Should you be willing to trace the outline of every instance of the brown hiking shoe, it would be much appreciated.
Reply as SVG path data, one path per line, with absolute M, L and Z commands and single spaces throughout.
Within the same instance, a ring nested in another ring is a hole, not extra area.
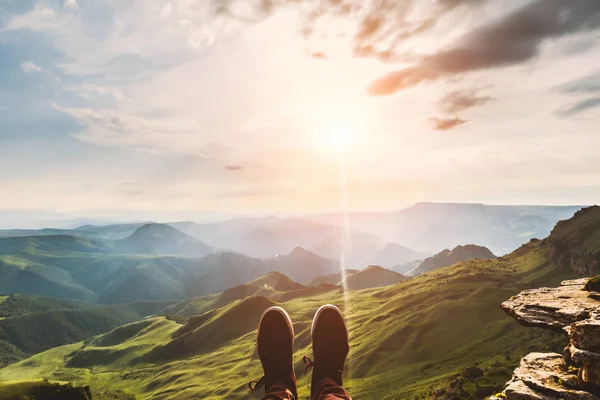
M 349 345 L 348 332 L 342 315 L 340 311 L 336 306 L 330 305 L 324 305 L 318 309 L 313 319 L 311 332 L 314 360 L 310 364 L 313 368 L 311 387 L 311 398 L 315 397 L 318 383 L 327 378 L 332 379 L 338 386 L 342 386 L 342 376 L 344 365 L 349 349 Z
M 264 376 L 258 381 L 250 382 L 249 386 L 252 391 L 256 390 L 263 385 L 265 386 L 265 392 L 269 393 L 274 386 L 281 387 L 282 390 L 287 389 L 292 393 L 295 399 L 298 399 L 295 374 L 293 364 L 293 351 L 294 333 L 291 319 L 285 310 L 280 307 L 270 307 L 263 314 L 260 321 L 258 329 L 257 342 L 258 352 L 264 371 Z

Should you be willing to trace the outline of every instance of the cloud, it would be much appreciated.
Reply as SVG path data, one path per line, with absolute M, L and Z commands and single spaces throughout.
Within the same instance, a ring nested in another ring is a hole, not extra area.
M 600 107 L 600 97 L 596 97 L 594 98 L 590 98 L 583 100 L 571 105 L 565 107 L 557 111 L 558 116 L 566 117 L 573 116 L 585 111 Z
M 471 90 L 453 91 L 448 93 L 438 102 L 442 110 L 448 113 L 455 113 L 469 108 L 483 105 L 494 99 L 488 96 L 478 96 L 476 90 L 470 89 Z
M 591 74 L 581 78 L 568 82 L 557 87 L 558 91 L 565 93 L 591 93 L 600 92 L 600 72 Z
M 42 71 L 42 68 L 34 63 L 33 61 L 29 60 L 30 61 L 23 62 L 20 66 L 21 70 L 25 72 L 26 73 L 33 73 Z
M 238 171 L 243 169 L 243 167 L 239 165 L 227 165 L 224 167 L 226 170 L 233 171 Z
M 448 119 L 443 118 L 439 118 L 433 117 L 435 118 L 430 118 L 430 120 L 434 126 L 433 130 L 450 130 L 454 128 L 467 122 L 466 120 L 461 119 L 457 117 Z
M 405 45 L 407 39 L 431 31 L 440 19 L 452 11 L 464 5 L 470 7 L 473 12 L 473 6 L 485 3 L 485 0 L 440 0 L 429 2 L 425 7 L 422 1 L 412 0 L 396 1 L 328 0 L 215 0 L 213 9 L 216 15 L 224 15 L 241 21 L 254 23 L 263 21 L 277 10 L 295 6 L 300 11 L 301 21 L 300 31 L 305 39 L 343 36 L 350 39 L 350 46 L 353 54 L 358 57 L 372 57 L 384 62 L 399 62 L 405 58 L 396 52 L 397 47 Z M 338 29 L 341 24 L 344 28 Z
M 70 8 L 77 9 L 79 6 L 77 2 L 77 0 L 65 0 L 64 5 L 65 8 Z
M 325 53 L 321 52 L 315 52 L 311 54 L 311 57 L 317 59 L 328 59 L 328 57 Z
M 389 73 L 373 81 L 367 91 L 372 95 L 388 95 L 427 80 L 434 80 L 442 76 L 519 64 L 534 58 L 538 54 L 541 44 L 547 39 L 554 38 L 573 33 L 593 30 L 600 27 L 600 2 L 596 0 L 536 0 L 498 20 L 475 29 L 461 37 L 446 49 L 423 57 L 416 65 Z

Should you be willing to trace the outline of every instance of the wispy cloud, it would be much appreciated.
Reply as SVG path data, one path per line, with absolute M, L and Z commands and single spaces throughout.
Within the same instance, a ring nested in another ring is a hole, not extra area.
M 447 93 L 439 102 L 441 109 L 445 112 L 452 114 L 470 108 L 483 105 L 494 99 L 488 96 L 479 96 L 474 88 L 469 90 L 458 90 Z
M 600 97 L 596 97 L 594 98 L 590 98 L 579 101 L 574 104 L 569 105 L 557 111 L 558 116 L 567 117 L 573 116 L 586 111 L 600 107 Z
M 440 118 L 434 117 L 429 119 L 433 125 L 433 130 L 442 130 L 444 131 L 453 129 L 467 122 L 466 120 L 461 119 L 457 117 L 453 118 Z
M 561 119 L 556 109 L 565 98 L 573 103 L 561 110 L 565 115 L 593 115 L 597 84 L 590 72 L 600 47 L 576 55 L 558 51 L 576 40 L 596 40 L 597 32 L 581 32 L 596 27 L 595 3 L 587 0 L 544 1 L 552 7 L 539 9 L 540 0 L 449 0 L 423 1 L 297 0 L 164 1 L 130 0 L 79 1 L 77 10 L 63 0 L 33 0 L 31 8 L 3 17 L 0 40 L 23 40 L 19 52 L 44 67 L 38 76 L 16 73 L 35 96 L 20 95 L 36 107 L 51 100 L 70 128 L 54 135 L 52 151 L 41 145 L 36 153 L 30 143 L 48 134 L 41 116 L 25 141 L 0 145 L 0 166 L 18 172 L 0 205 L 75 207 L 151 207 L 239 209 L 298 208 L 298 193 L 311 200 L 299 207 L 334 208 L 339 206 L 338 160 L 320 145 L 329 127 L 341 121 L 354 128 L 359 144 L 356 155 L 348 154 L 348 183 L 384 180 L 376 200 L 363 187 L 348 198 L 358 207 L 396 207 L 398 199 L 419 200 L 454 193 L 455 176 L 464 176 L 463 164 L 471 172 L 489 164 L 486 151 L 495 150 L 495 164 L 507 168 L 501 178 L 497 167 L 468 182 L 470 188 L 482 189 L 472 196 L 518 187 L 535 197 L 532 182 L 543 182 L 549 171 L 572 172 L 574 166 L 597 178 L 599 141 L 593 118 Z M 369 82 L 389 69 L 390 63 L 399 63 L 404 75 L 401 88 L 427 80 L 433 81 L 384 100 L 371 98 L 364 93 Z M 29 116 L 19 116 L 13 95 L 1 91 L 0 102 L 11 106 L 9 123 L 18 129 Z M 78 186 L 94 175 L 94 195 Z M 567 88 L 552 90 L 555 83 L 579 77 Z M 419 187 L 408 199 L 403 181 Z M 466 123 L 485 113 L 485 123 Z M 321 185 L 331 185 L 330 194 L 322 194 Z M 524 68 L 500 69 L 505 65 L 528 65 Z M 137 187 L 117 184 L 123 181 L 140 183 Z M 52 179 L 40 180 L 41 169 Z M 466 73 L 487 68 L 484 74 Z M 472 89 L 494 87 L 494 92 Z M 545 46 L 556 39 L 560 46 Z M 431 135 L 432 128 L 446 133 Z M 560 39 L 571 31 L 579 34 Z
M 520 8 L 501 19 L 484 25 L 466 34 L 446 49 L 425 56 L 414 66 L 389 73 L 373 81 L 369 88 L 369 93 L 373 95 L 389 95 L 424 81 L 435 80 L 442 76 L 500 67 L 522 63 L 533 58 L 538 54 L 541 44 L 547 39 L 554 38 L 573 33 L 592 30 L 600 27 L 600 2 L 593 0 L 576 0 L 572 1 L 554 0 L 537 0 Z
M 42 67 L 36 64 L 31 60 L 23 62 L 20 66 L 21 70 L 25 72 L 26 73 L 33 73 L 42 71 Z
M 556 89 L 561 92 L 566 93 L 589 93 L 600 92 L 600 72 L 596 72 L 574 80 L 570 81 L 559 86 Z

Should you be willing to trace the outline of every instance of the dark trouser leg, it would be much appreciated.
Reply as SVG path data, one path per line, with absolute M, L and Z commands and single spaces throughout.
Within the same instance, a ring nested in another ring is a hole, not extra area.
M 296 400 L 291 391 L 281 384 L 273 385 L 261 400 Z
M 350 396 L 347 392 L 343 387 L 338 385 L 333 379 L 329 378 L 325 378 L 317 382 L 314 400 L 334 400 L 338 399 L 343 400 L 352 400 Z

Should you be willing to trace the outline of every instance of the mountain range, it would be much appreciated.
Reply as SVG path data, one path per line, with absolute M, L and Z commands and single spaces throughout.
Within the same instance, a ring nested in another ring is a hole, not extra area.
M 559 350 L 564 345 L 561 334 L 523 328 L 505 315 L 498 306 L 504 300 L 526 288 L 555 284 L 564 279 L 576 277 L 576 265 L 596 252 L 598 242 L 578 239 L 598 236 L 600 230 L 600 208 L 595 207 L 578 212 L 570 221 L 558 224 L 549 237 L 543 240 L 531 240 L 508 255 L 490 259 L 474 259 L 456 263 L 383 287 L 343 292 L 340 287 L 324 283 L 308 287 L 280 273 L 268 273 L 220 293 L 188 300 L 169 306 L 154 317 L 117 328 L 90 341 L 56 347 L 0 369 L 0 381 L 27 380 L 31 386 L 43 378 L 69 381 L 76 385 L 89 385 L 92 393 L 120 390 L 140 398 L 240 398 L 247 395 L 245 383 L 261 374 L 255 346 L 256 325 L 263 310 L 270 305 L 282 305 L 290 312 L 296 333 L 296 367 L 300 368 L 301 355 L 310 353 L 310 319 L 317 306 L 326 302 L 336 304 L 344 311 L 350 331 L 351 349 L 347 365 L 345 384 L 355 398 L 430 398 L 438 387 L 460 387 L 458 398 L 479 398 L 499 391 L 522 356 L 529 351 Z M 358 272 L 350 270 L 349 279 L 362 273 L 373 276 L 375 283 L 390 272 L 378 267 L 370 267 Z M 299 387 L 306 387 L 309 378 L 299 374 Z M 467 372 L 476 369 L 478 377 L 465 379 Z M 598 268 L 589 272 L 600 273 Z
M 126 303 L 135 301 L 184 299 L 219 292 L 233 286 L 245 283 L 270 271 L 279 271 L 300 282 L 307 282 L 316 277 L 339 271 L 338 263 L 298 247 L 292 250 L 289 254 L 265 259 L 259 259 L 232 252 L 216 252 L 202 242 L 168 225 L 149 223 L 136 228 L 129 236 L 119 239 L 106 239 L 69 235 L 63 233 L 31 236 L 0 237 L 0 293 L 23 293 L 87 301 L 107 304 Z
M 0 238 L 0 283 L 10 290 L 10 283 L 20 283 L 22 289 L 68 293 L 78 300 L 49 299 L 23 294 L 12 294 L 0 298 L 0 346 L 3 363 L 11 364 L 0 369 L 0 397 L 17 389 L 24 394 L 50 385 L 82 387 L 81 396 L 111 392 L 110 398 L 247 398 L 247 382 L 262 375 L 255 347 L 256 325 L 266 306 L 282 305 L 291 315 L 296 333 L 295 365 L 299 372 L 302 356 L 310 353 L 310 322 L 315 309 L 323 303 L 337 304 L 344 312 L 350 329 L 351 349 L 345 373 L 345 385 L 355 398 L 433 398 L 443 388 L 452 387 L 456 399 L 479 399 L 500 391 L 524 353 L 535 351 L 561 351 L 565 341 L 559 333 L 523 328 L 501 311 L 498 304 L 525 289 L 558 284 L 561 280 L 599 273 L 600 207 L 590 207 L 577 212 L 571 219 L 557 223 L 545 240 L 530 239 L 505 256 L 494 257 L 489 250 L 470 245 L 441 252 L 429 261 L 433 269 L 410 278 L 375 265 L 345 271 L 346 282 L 341 282 L 340 263 L 298 246 L 281 255 L 261 259 L 215 249 L 214 244 L 169 226 L 143 224 L 122 237 L 103 238 L 59 233 Z M 198 241 L 211 249 L 203 256 L 188 255 Z M 299 374 L 299 387 L 307 387 L 310 378 Z M 80 296 L 89 293 L 91 301 L 82 302 Z M 131 299 L 162 300 L 131 303 Z M 136 254 L 155 250 L 156 254 Z M 161 254 L 164 250 L 181 254 Z M 474 377 L 467 372 L 478 370 Z
M 459 203 L 419 203 L 411 207 L 393 212 L 350 212 L 347 219 L 339 214 L 311 214 L 300 217 L 273 217 L 239 218 L 211 223 L 171 222 L 166 224 L 216 250 L 236 252 L 252 257 L 266 258 L 289 253 L 296 247 L 302 247 L 329 259 L 343 260 L 346 268 L 363 268 L 367 265 L 380 265 L 387 268 L 433 255 L 443 250 L 470 243 L 487 247 L 495 254 L 500 255 L 507 253 L 530 239 L 546 237 L 559 220 L 570 218 L 582 206 L 503 206 Z M 134 233 L 136 229 L 151 222 L 138 222 L 107 225 L 84 225 L 74 229 L 0 230 L 0 236 L 70 235 L 113 240 L 123 239 Z M 344 221 L 349 221 L 350 226 L 346 227 Z

